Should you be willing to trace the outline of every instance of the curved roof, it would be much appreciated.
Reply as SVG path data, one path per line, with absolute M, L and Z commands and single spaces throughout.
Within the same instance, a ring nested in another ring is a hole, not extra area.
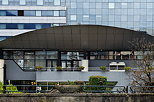
M 129 40 L 130 41 L 131 41 L 137 38 L 143 38 L 143 37 L 149 40 L 154 40 L 154 37 L 149 35 L 144 32 L 140 32 L 131 30 L 114 27 L 107 26 L 93 25 L 69 25 L 65 26 L 60 26 L 43 29 L 41 29 L 25 33 L 12 37 L 0 42 L 0 48 L 11 49 L 42 49 L 61 50 L 73 50 L 71 51 L 78 50 L 129 50 L 130 46 Z

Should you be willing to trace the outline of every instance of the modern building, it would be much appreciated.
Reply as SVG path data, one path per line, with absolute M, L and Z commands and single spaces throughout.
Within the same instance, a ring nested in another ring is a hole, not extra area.
M 71 25 L 67 26 L 60 26 L 37 30 L 29 32 L 12 37 L 0 42 L 1 54 L 1 59 L 5 59 L 6 69 L 6 80 L 17 81 L 34 81 L 39 82 L 62 81 L 76 81 L 74 80 L 87 81 L 90 75 L 100 75 L 107 76 L 109 81 L 118 81 L 118 85 L 127 85 L 129 81 L 127 80 L 128 76 L 123 69 L 124 66 L 135 67 L 135 61 L 142 59 L 142 55 L 141 55 L 140 51 L 133 51 L 131 48 L 131 42 L 135 40 L 144 38 L 149 41 L 154 41 L 154 37 L 143 32 L 135 31 L 127 29 L 120 28 L 107 26 L 93 25 Z M 105 66 L 108 68 L 109 72 L 102 72 L 99 67 L 101 66 Z M 86 68 L 82 72 L 78 70 L 78 66 L 83 66 Z M 58 66 L 62 66 L 62 71 L 57 71 L 56 68 Z M 37 66 L 41 66 L 41 70 L 35 70 Z
M 46 28 L 48 27 L 61 25 L 84 24 L 90 24 L 101 25 L 112 26 L 116 27 L 125 28 L 137 31 L 146 31 L 149 35 L 154 35 L 154 22 L 153 24 L 154 18 L 154 11 L 153 13 L 154 5 L 154 1 L 152 0 L 0 0 L 0 33 L 1 39 L 5 39 L 7 37 L 12 36 L 26 32 L 36 29 Z
M 5 59 L 6 69 L 6 80 L 35 81 L 55 81 L 78 80 L 88 80 L 89 75 L 102 75 L 107 76 L 110 80 L 115 81 L 120 81 L 117 85 L 123 85 L 128 83 L 126 73 L 121 71 L 117 72 L 101 72 L 99 68 L 100 66 L 104 66 L 111 67 L 108 69 L 112 70 L 111 66 L 116 66 L 116 69 L 123 69 L 119 67 L 128 66 L 135 67 L 133 63 L 137 60 L 141 59 L 143 57 L 139 53 L 139 51 L 132 51 L 130 48 L 130 44 L 129 42 L 137 38 L 143 38 L 150 41 L 153 40 L 154 30 L 154 11 L 153 13 L 154 5 L 154 0 L 0 0 L 0 40 L 5 40 L 0 42 L 1 54 L 1 58 Z M 76 68 L 81 65 L 86 67 L 83 72 L 78 72 Z M 64 72 L 59 72 L 55 71 L 55 66 L 62 66 Z M 43 71 L 36 71 L 35 68 L 37 66 L 41 66 Z M 71 26 L 62 26 L 64 25 L 73 25 Z M 0 63 L 4 63 L 2 60 Z M 54 27 L 59 26 L 61 27 Z

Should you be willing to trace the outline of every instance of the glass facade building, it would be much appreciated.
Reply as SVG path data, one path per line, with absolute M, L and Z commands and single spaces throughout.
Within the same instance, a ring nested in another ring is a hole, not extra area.
M 66 11 L 64 10 L 23 10 L 23 12 L 19 10 L 18 11 L 14 10 L 1 10 L 0 12 L 0 16 L 36 16 L 61 17 L 65 17 L 66 15 L 66 23 L 67 25 L 80 24 L 91 24 L 102 25 L 113 26 L 117 27 L 130 29 L 138 31 L 146 31 L 149 35 L 154 35 L 154 7 L 154 0 L 0 0 L 0 6 L 39 6 L 62 7 L 66 7 Z M 1 26 L 0 29 L 6 29 L 8 28 L 4 26 L 6 25 L 0 22 Z M 58 23 L 58 25 L 62 25 L 64 24 Z M 33 29 L 37 29 L 37 27 L 33 27 L 35 28 Z M 38 27 L 39 28 L 45 28 L 43 27 Z M 16 29 L 17 27 L 13 28 Z M 22 27 L 25 29 L 27 28 Z

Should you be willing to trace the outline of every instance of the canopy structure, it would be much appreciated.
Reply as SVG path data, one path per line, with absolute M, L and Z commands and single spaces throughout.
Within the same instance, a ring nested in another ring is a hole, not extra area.
M 0 48 L 3 49 L 45 49 L 67 51 L 77 51 L 79 50 L 84 51 L 82 50 L 92 51 L 101 50 L 99 51 L 106 50 L 130 50 L 130 41 L 132 41 L 136 39 L 137 38 L 144 38 L 149 40 L 150 41 L 154 40 L 154 37 L 145 33 L 145 32 L 136 31 L 120 28 L 107 26 L 95 25 L 68 25 L 66 26 L 60 26 L 43 29 L 41 29 L 25 33 L 12 37 L 0 42 Z

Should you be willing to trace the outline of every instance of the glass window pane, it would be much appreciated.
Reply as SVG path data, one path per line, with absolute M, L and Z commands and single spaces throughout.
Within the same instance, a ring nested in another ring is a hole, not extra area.
M 17 24 L 12 24 L 8 23 L 10 24 L 6 24 L 6 29 L 17 29 L 17 27 L 18 29 Z
M 43 5 L 43 0 L 37 0 L 37 5 Z
M 8 5 L 8 0 L 2 0 L 2 4 L 4 5 Z
M 36 29 L 41 29 L 41 27 L 42 29 L 41 24 L 34 24 L 36 25 Z
M 0 16 L 6 16 L 6 11 L 4 10 L 0 10 Z
M 18 15 L 17 11 L 12 11 L 14 10 L 10 11 L 12 10 L 8 11 L 10 10 L 6 11 L 6 15 L 9 16 L 17 16 Z
M 25 5 L 26 4 L 26 0 L 20 0 L 20 5 Z
M 24 69 L 34 69 L 34 60 L 28 59 L 26 60 L 24 60 L 24 67 L 29 67 Z
M 59 16 L 59 11 L 54 11 L 54 16 Z
M 6 29 L 6 24 L 0 24 L 0 29 Z
M 54 5 L 60 5 L 60 0 L 54 0 Z
M 13 52 L 11 51 L 4 51 L 3 54 L 4 59 L 13 59 Z
M 60 16 L 62 17 L 66 16 L 66 12 L 64 11 L 60 11 Z
M 42 24 L 42 28 L 49 28 L 51 25 L 52 24 Z
M 24 59 L 34 59 L 34 52 L 25 52 Z
M 45 59 L 46 58 L 45 54 L 46 55 L 45 51 L 36 51 L 35 54 L 35 58 L 38 59 Z
M 114 8 L 114 3 L 109 3 L 109 8 Z
M 35 11 L 30 11 L 26 10 L 28 11 L 24 11 L 24 16 L 36 16 Z
M 53 16 L 53 11 L 42 11 L 42 16 Z
M 35 24 L 24 24 L 24 29 L 35 29 Z
M 47 51 L 47 59 L 58 59 L 58 52 L 56 51 Z
M 76 15 L 72 15 L 70 16 L 71 18 L 69 19 L 73 20 L 76 20 Z
M 13 51 L 13 59 L 23 59 L 23 51 Z
M 46 67 L 46 60 L 44 60 L 36 59 L 35 62 L 35 66 L 40 66 L 44 68 Z
M 18 29 L 24 29 L 24 24 L 18 24 Z
M 41 16 L 41 11 L 36 11 L 36 16 Z

